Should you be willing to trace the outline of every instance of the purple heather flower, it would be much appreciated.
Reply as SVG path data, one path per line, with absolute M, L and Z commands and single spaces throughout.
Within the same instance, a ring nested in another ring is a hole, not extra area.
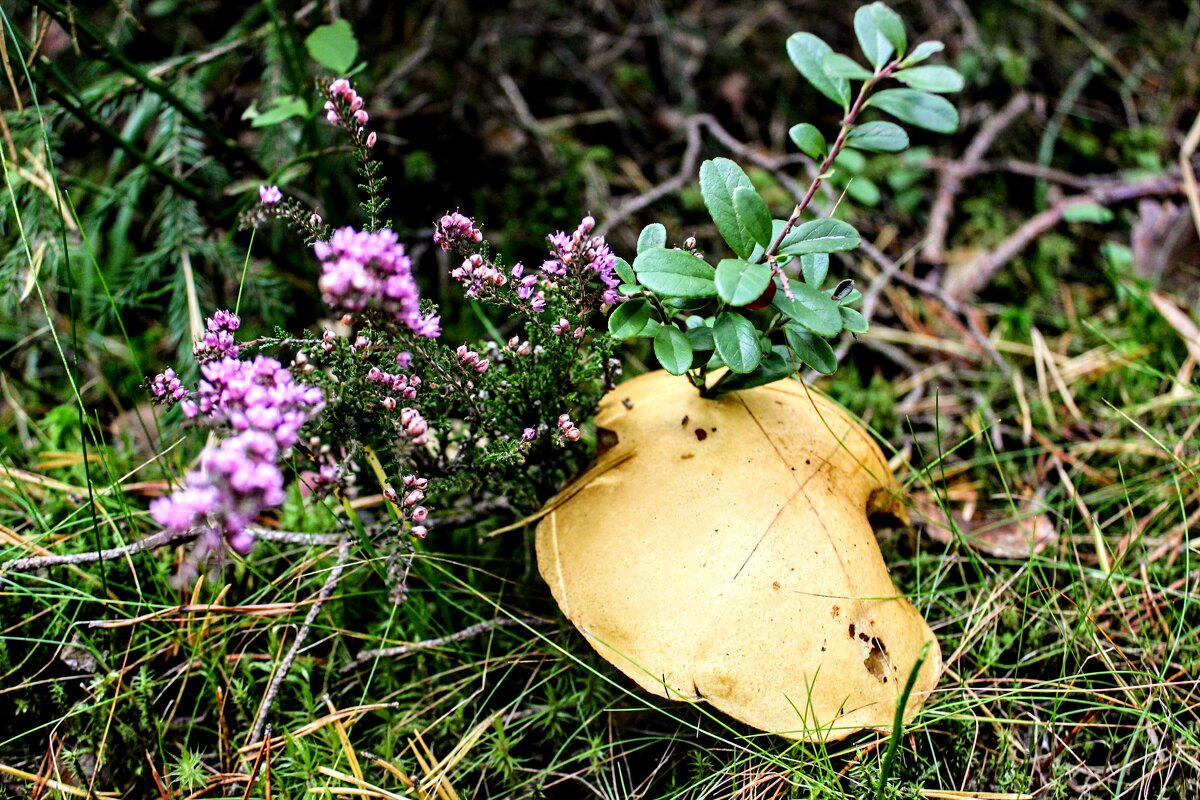
M 236 358 L 240 351 L 232 332 L 240 327 L 240 318 L 234 313 L 219 309 L 214 315 L 206 319 L 206 328 L 203 338 L 195 343 L 193 349 L 196 359 L 202 363 L 224 358 Z
M 570 272 L 578 275 L 581 281 L 585 282 L 592 278 L 598 279 L 602 286 L 599 297 L 600 302 L 609 305 L 619 303 L 621 298 L 617 291 L 621 281 L 616 271 L 617 260 L 602 236 L 590 236 L 596 221 L 590 216 L 585 216 L 574 233 L 569 235 L 560 231 L 546 237 L 551 250 L 551 258 L 542 263 L 541 272 L 555 276 L 565 276 Z
M 433 241 L 445 251 L 464 253 L 469 252 L 471 246 L 482 241 L 482 233 L 475 225 L 474 220 L 456 211 L 442 216 L 435 225 Z
M 151 516 L 168 531 L 182 532 L 194 528 L 204 528 L 219 535 L 235 552 L 248 553 L 254 540 L 245 529 L 264 510 L 280 505 L 284 501 L 283 476 L 275 461 L 279 452 L 273 437 L 260 431 L 247 431 L 206 449 L 201 455 L 201 469 L 188 474 L 183 488 L 150 504 Z
M 261 204 L 270 206 L 279 203 L 282 199 L 282 194 L 278 187 L 273 185 L 269 186 L 259 186 L 259 195 Z
M 521 441 L 524 442 L 532 441 L 536 436 L 536 431 L 533 427 L 528 427 L 523 430 L 521 437 Z
M 152 381 L 149 388 L 157 400 L 163 403 L 168 404 L 181 401 L 188 397 L 189 393 L 183 386 L 173 369 L 169 368 L 162 373 L 157 374 Z
M 252 362 L 228 358 L 202 364 L 202 375 L 195 401 L 195 412 L 219 423 L 227 424 L 236 431 L 254 430 L 269 433 L 273 438 L 279 451 L 285 451 L 298 442 L 300 428 L 324 406 L 324 395 L 320 388 L 296 383 L 289 371 L 276 360 L 265 356 L 257 356 Z
M 313 250 L 322 263 L 322 273 L 319 283 L 323 298 L 330 306 L 346 312 L 357 313 L 373 308 L 383 312 L 421 336 L 435 339 L 440 333 L 440 318 L 435 314 L 420 314 L 419 293 L 412 272 L 411 262 L 395 233 L 386 229 L 373 233 L 356 231 L 348 226 L 335 231 L 329 242 L 316 242 Z

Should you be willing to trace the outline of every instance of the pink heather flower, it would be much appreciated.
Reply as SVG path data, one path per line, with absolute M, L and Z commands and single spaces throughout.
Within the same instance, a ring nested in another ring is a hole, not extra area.
M 411 519 L 415 522 L 420 523 L 424 522 L 428 514 L 428 510 L 423 506 L 415 506 L 411 512 Z
M 570 330 L 571 326 L 569 321 L 563 317 L 558 322 L 552 325 L 552 332 L 556 335 L 561 335 Z
M 337 78 L 329 85 L 329 93 L 335 96 L 342 96 L 352 91 L 348 79 L 342 78 Z
M 558 426 L 563 434 L 568 440 L 576 441 L 581 437 L 581 432 L 574 424 L 568 414 L 561 414 L 558 420 Z
M 419 293 L 412 272 L 411 262 L 395 233 L 387 229 L 372 233 L 358 231 L 346 226 L 335 231 L 329 242 L 315 242 L 314 251 L 323 264 L 319 285 L 323 298 L 330 306 L 351 313 L 357 313 L 370 309 L 377 309 L 421 336 L 435 339 L 440 333 L 440 318 L 435 314 L 420 314 Z
M 275 463 L 279 451 L 273 438 L 266 433 L 250 430 L 208 448 L 201 454 L 201 469 L 188 474 L 183 488 L 150 504 L 151 517 L 169 531 L 183 532 L 193 528 L 205 529 L 219 540 L 223 539 L 231 549 L 243 555 L 249 552 L 254 538 L 244 529 L 264 510 L 281 505 L 284 499 L 283 474 Z
M 203 338 L 195 343 L 193 349 L 195 357 L 201 363 L 224 358 L 236 358 L 240 351 L 232 332 L 240 328 L 240 318 L 231 312 L 219 309 L 213 316 L 206 319 L 206 330 Z
M 368 134 L 366 140 L 366 148 L 373 148 L 377 141 L 377 133 L 373 131 Z
M 421 539 L 425 538 L 427 535 L 427 528 L 422 525 L 416 525 L 411 528 L 410 533 L 415 537 Z
M 521 441 L 524 442 L 532 441 L 536 436 L 536 429 L 528 427 L 523 430 L 521 437 Z
M 282 194 L 277 186 L 272 185 L 270 186 L 259 186 L 259 192 L 260 202 L 264 205 L 274 205 L 282 200 Z
M 482 233 L 475 225 L 474 220 L 457 212 L 444 214 L 436 223 L 433 238 L 434 242 L 446 252 L 468 253 L 472 245 L 482 241 Z
M 156 374 L 149 387 L 157 402 L 168 404 L 181 401 L 188 397 L 189 393 L 183 386 L 173 369 L 169 368 L 162 373 Z
M 369 118 L 368 112 L 360 108 L 360 109 L 354 112 L 354 119 L 361 125 L 365 125 Z
M 400 424 L 408 438 L 416 445 L 426 444 L 429 429 L 428 424 L 417 410 L 410 407 L 403 407 L 400 414 Z
M 228 358 L 203 364 L 201 368 L 202 377 L 196 396 L 192 415 L 202 415 L 215 423 L 224 424 L 238 432 L 251 430 L 270 435 L 278 452 L 286 451 L 299 441 L 299 431 L 306 422 L 320 411 L 324 404 L 324 394 L 320 388 L 296 383 L 289 372 L 276 359 L 258 355 L 252 362 Z
M 595 219 L 589 215 L 584 217 L 575 232 L 569 235 L 561 231 L 547 236 L 552 256 L 542 264 L 541 271 L 547 275 L 565 277 L 570 272 L 586 283 L 593 279 L 598 280 L 601 286 L 598 298 L 601 303 L 611 305 L 620 302 L 621 298 L 617 291 L 620 281 L 616 271 L 617 261 L 602 236 L 591 237 L 591 233 L 595 226 Z M 585 308 L 595 300 L 585 300 Z

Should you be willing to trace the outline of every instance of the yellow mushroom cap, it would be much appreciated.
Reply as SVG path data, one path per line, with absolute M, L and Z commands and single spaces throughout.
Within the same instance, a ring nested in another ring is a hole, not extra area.
M 892 584 L 867 515 L 880 509 L 903 515 L 896 483 L 881 452 L 864 428 L 835 404 L 791 379 L 713 399 L 702 399 L 686 379 L 656 371 L 619 385 L 602 402 L 596 426 L 615 432 L 618 442 L 551 503 L 537 530 L 538 567 L 564 613 L 600 654 L 649 692 L 671 699 L 704 702 L 754 727 L 798 739 L 838 739 L 863 728 L 890 728 L 902 689 L 925 641 L 932 643 L 905 710 L 905 719 L 918 711 L 941 674 L 941 657 L 935 636 L 915 608 Z

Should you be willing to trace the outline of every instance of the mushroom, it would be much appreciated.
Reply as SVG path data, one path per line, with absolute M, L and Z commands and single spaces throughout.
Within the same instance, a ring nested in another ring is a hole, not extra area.
M 917 610 L 892 584 L 868 517 L 878 511 L 905 518 L 898 487 L 879 448 L 860 424 L 834 403 L 792 379 L 729 394 L 716 400 L 702 399 L 687 380 L 656 371 L 621 384 L 602 401 L 596 426 L 615 432 L 616 442 L 573 484 L 549 502 L 535 539 L 539 567 L 562 611 L 604 658 L 649 692 L 669 699 L 707 703 L 750 726 L 800 740 L 836 740 L 864 728 L 890 729 L 902 691 L 924 643 L 931 643 L 903 713 L 906 720 L 919 711 L 941 672 L 941 654 L 934 635 Z

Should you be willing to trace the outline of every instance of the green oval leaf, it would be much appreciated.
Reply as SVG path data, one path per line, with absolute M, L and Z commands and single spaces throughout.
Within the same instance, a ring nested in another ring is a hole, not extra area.
M 337 75 L 343 75 L 348 72 L 356 60 L 359 46 L 349 22 L 343 17 L 328 25 L 323 25 L 316 28 L 305 38 L 305 47 L 311 58 L 318 63 Z
M 914 89 L 930 92 L 943 93 L 960 92 L 964 86 L 963 76 L 957 71 L 950 67 L 942 65 L 929 65 L 900 70 L 892 74 L 896 79 Z
M 735 212 L 742 225 L 751 236 L 753 241 L 765 247 L 770 244 L 772 227 L 770 211 L 765 202 L 753 187 L 738 186 L 733 192 L 733 203 Z
M 789 325 L 785 327 L 785 337 L 792 352 L 797 359 L 824 374 L 832 374 L 837 369 L 837 362 L 836 355 L 828 342 L 823 338 L 799 326 Z
M 717 267 L 715 280 L 718 296 L 726 304 L 734 306 L 743 306 L 758 299 L 767 288 L 771 279 L 771 268 L 765 264 L 750 264 L 740 259 L 725 259 L 720 262 Z
M 673 325 L 663 325 L 654 338 L 654 349 L 655 355 L 663 369 L 674 375 L 681 375 L 690 368 L 692 360 L 692 349 L 688 339 L 683 332 Z
M 876 69 L 883 67 L 894 52 L 903 55 L 907 43 L 903 23 L 897 14 L 881 2 L 876 2 L 861 7 L 857 10 L 854 20 L 855 33 L 863 52 Z
M 704 202 L 718 230 L 735 254 L 745 259 L 752 251 L 756 241 L 736 212 L 733 197 L 735 190 L 741 187 L 753 189 L 750 179 L 735 162 L 723 157 L 703 162 L 700 169 L 700 187 Z
M 925 60 L 944 49 L 944 44 L 936 39 L 918 44 L 907 58 L 905 58 L 901 64 L 902 67 L 907 67 Z
M 859 247 L 860 239 L 858 232 L 846 222 L 830 218 L 823 218 L 804 223 L 793 230 L 780 250 L 780 254 L 795 255 L 803 255 L 809 253 L 825 253 L 849 251 Z
M 795 67 L 812 86 L 828 98 L 844 107 L 849 107 L 850 93 L 849 81 L 844 78 L 835 78 L 826 73 L 824 67 L 824 58 L 834 51 L 824 41 L 810 33 L 794 33 L 786 42 L 787 52 Z
M 713 329 L 715 352 L 734 373 L 747 373 L 757 367 L 762 358 L 758 333 L 753 324 L 740 314 L 733 312 L 723 312 L 718 316 Z
M 801 255 L 801 264 L 802 272 L 805 282 L 814 289 L 820 289 L 827 277 L 829 269 L 829 256 L 826 252 Z
M 958 112 L 952 104 L 942 97 L 913 89 L 889 89 L 878 92 L 868 99 L 867 104 L 886 112 L 900 120 L 939 133 L 952 133 L 957 130 L 959 119 Z
M 859 175 L 855 177 L 845 185 L 847 195 L 863 206 L 872 207 L 878 206 L 881 200 L 881 193 L 877 185 L 867 177 Z
M 665 248 L 667 240 L 667 232 L 665 226 L 660 223 L 651 223 L 643 228 L 639 236 L 637 243 L 636 252 L 639 254 L 647 250 L 658 248 Z
M 683 298 L 703 298 L 716 296 L 713 268 L 703 260 L 685 251 L 675 249 L 655 248 L 639 254 L 636 258 L 633 267 L 638 279 L 643 286 L 664 297 Z
M 838 304 L 828 295 L 804 283 L 794 282 L 789 285 L 794 299 L 788 299 L 782 291 L 777 293 L 772 302 L 774 307 L 795 322 L 819 335 L 829 337 L 837 335 L 842 329 L 843 323 Z
M 844 328 L 849 331 L 856 334 L 862 334 L 868 331 L 869 325 L 865 317 L 859 311 L 842 305 L 840 309 Z
M 302 99 L 289 95 L 284 95 L 274 99 L 264 111 L 252 115 L 252 128 L 261 128 L 275 125 L 293 117 L 306 117 L 310 114 L 308 104 Z
M 800 151 L 815 160 L 820 160 L 825 156 L 828 150 L 827 144 L 823 136 L 816 127 L 808 123 L 801 123 L 793 126 L 789 131 L 790 138 Z
M 894 123 L 883 121 L 872 121 L 857 126 L 848 133 L 845 142 L 846 146 L 872 152 L 899 152 L 905 150 L 909 145 L 909 138 L 904 129 Z
M 636 276 L 634 271 L 630 264 L 623 258 L 617 257 L 615 267 L 617 273 L 622 282 L 629 284 L 636 284 Z
M 611 335 L 619 339 L 627 339 L 637 337 L 642 331 L 650 320 L 651 306 L 648 300 L 637 298 L 620 303 L 613 310 L 608 319 L 608 330 Z
M 836 52 L 832 52 L 823 59 L 823 67 L 826 73 L 834 78 L 846 78 L 856 80 L 869 80 L 873 77 L 873 73 L 865 68 L 848 56 Z
M 715 346 L 714 342 L 713 329 L 705 325 L 699 325 L 701 326 L 689 328 L 685 333 L 692 347 L 693 351 L 710 351 L 714 350 Z

